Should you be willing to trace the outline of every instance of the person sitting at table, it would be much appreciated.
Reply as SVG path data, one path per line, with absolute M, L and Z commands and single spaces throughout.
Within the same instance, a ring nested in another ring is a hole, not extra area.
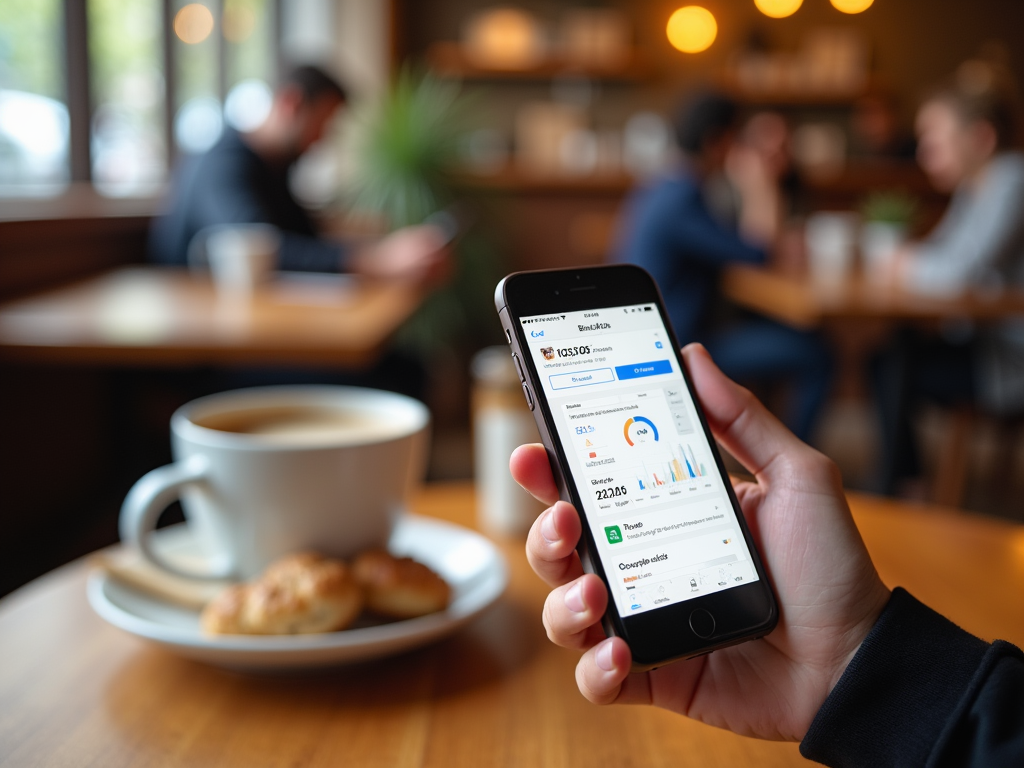
M 150 231 L 149 249 L 152 260 L 169 265 L 186 265 L 192 240 L 207 227 L 231 224 L 266 223 L 277 227 L 281 235 L 279 270 L 325 272 L 350 271 L 411 279 L 429 278 L 443 272 L 447 263 L 443 232 L 426 224 L 395 231 L 370 248 L 352 251 L 340 242 L 320 237 L 309 214 L 290 192 L 288 177 L 293 164 L 320 139 L 348 97 L 338 82 L 316 66 L 302 65 L 290 71 L 276 91 L 268 117 L 261 125 L 246 134 L 227 127 L 216 144 L 207 153 L 184 160 L 173 181 L 164 214 L 156 219 Z
M 745 382 L 786 382 L 792 386 L 794 402 L 785 420 L 801 438 L 808 439 L 828 392 L 832 369 L 830 352 L 817 335 L 792 329 L 753 314 L 737 322 L 723 322 L 718 283 L 722 267 L 734 263 L 765 264 L 770 247 L 780 238 L 781 202 L 778 182 L 786 170 L 784 125 L 780 141 L 775 121 L 762 121 L 766 142 L 756 136 L 737 142 L 738 108 L 732 100 L 714 91 L 703 91 L 686 101 L 676 118 L 676 140 L 682 156 L 677 165 L 632 195 L 625 208 L 625 223 L 615 259 L 641 266 L 651 273 L 662 292 L 675 332 L 682 342 L 702 340 L 718 363 L 732 377 Z M 738 219 L 734 226 L 720 210 L 725 206 L 708 204 L 715 185 L 708 182 L 724 174 L 739 196 Z
M 974 59 L 962 65 L 950 82 L 936 91 L 921 106 L 916 119 L 919 163 L 937 189 L 954 193 L 943 219 L 925 240 L 907 245 L 893 260 L 893 280 L 907 291 L 937 295 L 956 295 L 970 288 L 994 293 L 1005 287 L 1024 288 L 1024 155 L 1019 148 L 1016 89 L 1008 74 L 992 63 Z M 947 328 L 940 338 L 926 338 L 912 331 L 903 331 L 875 364 L 875 382 L 883 433 L 881 492 L 920 495 L 920 467 L 912 429 L 913 412 L 926 401 L 944 405 L 973 404 L 994 415 L 1012 416 L 1024 413 L 1024 321 L 1018 318 L 981 331 L 962 325 Z
M 621 637 L 606 638 L 600 621 L 610 598 L 599 576 L 584 573 L 575 549 L 581 534 L 581 520 L 573 506 L 561 500 L 542 444 L 520 446 L 510 459 L 514 479 L 549 508 L 538 517 L 529 534 L 525 552 L 534 571 L 553 588 L 546 600 L 543 621 L 549 638 L 558 645 L 584 652 L 575 672 L 580 693 L 596 704 L 651 704 L 739 734 L 765 739 L 799 741 L 804 757 L 838 768 L 893 766 L 992 768 L 1024 765 L 1024 652 L 1008 642 L 986 642 L 965 632 L 900 588 L 890 591 L 880 579 L 850 513 L 837 467 L 826 457 L 799 441 L 747 391 L 726 378 L 702 346 L 693 343 L 682 351 L 696 393 L 715 438 L 754 476 L 752 481 L 733 481 L 736 495 L 758 545 L 779 600 L 779 625 L 767 636 L 647 672 L 631 673 L 631 650 Z

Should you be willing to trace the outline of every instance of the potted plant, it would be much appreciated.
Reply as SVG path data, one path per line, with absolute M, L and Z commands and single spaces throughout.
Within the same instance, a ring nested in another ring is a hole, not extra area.
M 358 118 L 360 136 L 352 208 L 381 218 L 390 229 L 423 223 L 455 202 L 451 171 L 456 165 L 471 103 L 455 82 L 404 68 L 388 91 Z M 430 297 L 413 320 L 403 328 L 395 342 L 425 357 L 449 353 L 458 342 L 481 328 L 497 327 L 489 301 L 500 273 L 490 242 L 480 233 L 464 231 L 456 246 L 454 275 L 450 284 Z

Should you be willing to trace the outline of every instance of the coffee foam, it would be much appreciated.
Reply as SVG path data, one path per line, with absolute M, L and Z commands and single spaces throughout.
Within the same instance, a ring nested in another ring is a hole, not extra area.
M 369 413 L 352 409 L 333 408 L 321 406 L 282 406 L 246 409 L 208 415 L 192 421 L 198 426 L 213 430 L 258 438 L 260 442 L 284 445 L 321 445 L 334 443 L 347 444 L 369 443 L 392 438 L 404 432 L 404 419 L 389 418 L 379 413 Z

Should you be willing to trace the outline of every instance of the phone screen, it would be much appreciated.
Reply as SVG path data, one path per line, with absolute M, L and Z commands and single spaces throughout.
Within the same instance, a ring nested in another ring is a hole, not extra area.
M 720 473 L 656 304 L 650 303 L 521 318 L 524 334 L 565 455 L 620 616 L 625 617 L 757 581 L 758 577 Z

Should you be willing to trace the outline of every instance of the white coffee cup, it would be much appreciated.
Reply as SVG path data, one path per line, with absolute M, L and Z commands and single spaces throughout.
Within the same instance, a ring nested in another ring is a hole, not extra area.
M 849 277 L 853 271 L 858 220 L 856 214 L 839 212 L 818 212 L 808 216 L 805 228 L 805 235 L 811 276 L 815 282 L 823 284 L 840 284 Z
M 263 224 L 219 226 L 205 234 L 205 250 L 214 283 L 219 293 L 229 297 L 241 297 L 250 296 L 259 284 L 266 281 L 274 270 L 280 246 L 280 234 L 274 226 Z
M 870 221 L 862 226 L 860 236 L 860 246 L 863 259 L 864 272 L 869 282 L 882 285 L 889 278 L 892 262 L 897 252 L 907 241 L 906 225 L 877 221 Z
M 199 578 L 252 578 L 272 561 L 291 552 L 310 549 L 343 559 L 367 548 L 384 545 L 414 486 L 422 480 L 426 464 L 429 412 L 419 401 L 393 393 L 349 387 L 297 386 L 258 388 L 228 392 L 198 399 L 178 409 L 171 418 L 174 463 L 147 473 L 132 487 L 123 504 L 120 517 L 120 536 L 154 564 L 177 575 Z M 188 526 L 207 556 L 207 568 L 194 573 L 166 560 L 151 545 L 150 534 L 163 510 L 177 498 L 182 502 Z

